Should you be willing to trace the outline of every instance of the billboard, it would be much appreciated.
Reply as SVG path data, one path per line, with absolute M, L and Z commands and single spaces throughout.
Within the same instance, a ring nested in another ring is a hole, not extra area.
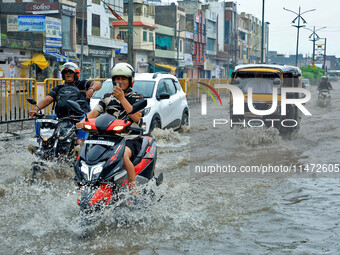
M 44 32 L 45 30 L 45 16 L 23 16 L 11 15 L 7 15 L 7 31 L 12 32 L 23 31 L 27 31 Z
M 18 16 L 18 31 L 32 31 L 41 32 L 45 31 L 45 16 Z
M 50 17 L 46 17 L 46 47 L 57 48 L 61 48 L 62 46 L 62 42 L 61 23 L 61 19 L 54 18 Z

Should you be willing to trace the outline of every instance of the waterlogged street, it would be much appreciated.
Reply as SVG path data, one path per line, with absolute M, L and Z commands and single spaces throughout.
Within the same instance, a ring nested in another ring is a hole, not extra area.
M 200 105 L 191 105 L 191 127 L 178 133 L 171 130 L 157 130 L 153 133 L 157 137 L 158 155 L 156 174 L 164 172 L 164 183 L 155 190 L 160 201 L 140 210 L 123 206 L 107 209 L 87 238 L 80 238 L 81 230 L 78 223 L 77 188 L 73 181 L 72 167 L 59 163 L 51 163 L 47 172 L 39 177 L 39 183 L 29 183 L 30 165 L 34 158 L 27 150 L 28 145 L 35 142 L 32 131 L 25 130 L 21 134 L 22 140 L 0 141 L 0 240 L 1 254 L 339 254 L 340 220 L 340 184 L 339 173 L 333 172 L 314 173 L 310 172 L 263 174 L 245 173 L 234 175 L 226 173 L 196 172 L 203 165 L 229 165 L 238 169 L 244 166 L 297 166 L 315 164 L 339 165 L 340 141 L 340 82 L 333 83 L 332 100 L 330 107 L 323 108 L 316 105 L 317 91 L 312 87 L 312 100 L 305 105 L 313 116 L 303 116 L 301 129 L 290 137 L 281 138 L 276 130 L 248 129 L 232 130 L 226 125 L 213 128 L 213 118 L 229 118 L 227 100 L 223 99 L 223 107 L 208 102 L 207 115 L 201 115 Z

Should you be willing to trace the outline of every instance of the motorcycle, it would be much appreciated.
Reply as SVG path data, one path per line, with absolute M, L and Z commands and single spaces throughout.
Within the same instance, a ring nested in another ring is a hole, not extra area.
M 320 91 L 319 90 L 318 99 L 318 105 L 325 107 L 326 107 L 330 104 L 331 98 L 331 94 L 329 90 L 325 89 L 324 89 Z
M 67 162 L 72 162 L 75 153 L 75 149 L 77 138 L 75 123 L 79 122 L 84 116 L 71 116 L 58 119 L 55 115 L 48 115 L 37 113 L 35 116 L 38 124 L 36 128 L 38 128 L 39 132 L 38 139 L 40 141 L 39 146 L 34 146 L 30 145 L 28 149 L 33 155 L 37 156 L 39 160 L 32 162 L 32 179 L 35 178 L 37 173 L 45 170 L 46 166 L 45 161 L 51 161 L 55 159 L 61 159 Z M 27 101 L 33 105 L 37 105 L 36 101 L 32 98 L 28 98 Z
M 105 113 L 94 119 L 87 119 L 86 115 L 83 130 L 89 133 L 89 137 L 85 142 L 77 159 L 74 165 L 75 178 L 74 178 L 80 189 L 77 201 L 81 211 L 87 215 L 95 211 L 101 210 L 103 206 L 116 204 L 121 198 L 121 191 L 127 190 L 127 172 L 123 168 L 123 158 L 126 142 L 123 133 L 133 132 L 139 134 L 142 141 L 141 149 L 134 159 L 133 164 L 135 168 L 136 180 L 139 185 L 148 183 L 152 180 L 155 181 L 157 186 L 161 184 L 163 180 L 163 176 L 162 172 L 156 179 L 154 172 L 157 156 L 157 149 L 154 136 L 143 136 L 144 129 L 137 127 L 132 127 L 132 122 L 119 119 L 112 115 Z M 133 110 L 128 114 L 132 114 L 145 108 L 148 101 L 144 100 L 133 105 Z M 83 113 L 78 103 L 70 101 L 71 107 L 78 112 Z

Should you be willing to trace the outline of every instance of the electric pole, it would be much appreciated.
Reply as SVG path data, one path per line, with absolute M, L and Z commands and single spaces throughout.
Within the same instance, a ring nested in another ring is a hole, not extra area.
M 132 66 L 134 66 L 133 59 L 133 0 L 128 0 L 128 63 Z
M 262 30 L 261 45 L 261 64 L 264 64 L 265 63 L 264 58 L 264 23 L 265 25 L 264 20 L 264 10 L 265 0 L 263 0 L 262 9 Z

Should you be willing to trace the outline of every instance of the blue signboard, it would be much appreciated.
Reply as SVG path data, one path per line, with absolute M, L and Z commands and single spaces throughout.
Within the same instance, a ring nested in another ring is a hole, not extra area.
M 18 31 L 36 31 L 41 32 L 45 31 L 45 16 L 18 16 Z

